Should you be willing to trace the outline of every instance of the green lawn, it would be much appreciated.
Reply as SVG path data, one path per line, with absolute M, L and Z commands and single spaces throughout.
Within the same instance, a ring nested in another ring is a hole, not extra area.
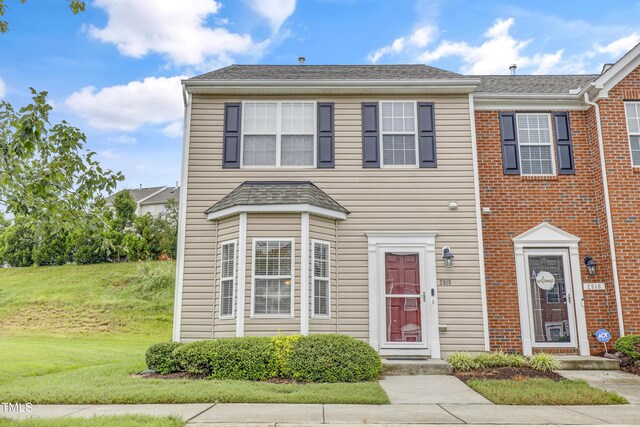
M 555 381 L 544 378 L 532 378 L 525 380 L 471 380 L 466 384 L 495 404 L 512 405 L 595 405 L 624 404 L 628 403 L 626 399 L 617 394 L 592 387 L 583 380 L 567 380 Z
M 19 421 L 0 418 L 0 427 L 10 426 L 23 427 L 67 427 L 71 425 L 75 427 L 109 427 L 113 426 L 126 427 L 181 427 L 185 425 L 183 421 L 176 417 L 156 417 L 140 415 L 130 415 L 126 416 L 103 416 L 88 418 L 73 418 L 71 422 L 69 418 L 47 419 L 43 419 L 33 418 Z
M 388 397 L 377 383 L 335 384 L 276 384 L 240 381 L 180 380 L 142 379 L 130 375 L 145 369 L 144 353 L 151 344 L 170 339 L 172 309 L 174 264 L 157 262 L 142 265 L 133 263 L 12 269 L 0 269 L 0 386 L 0 402 L 31 402 L 35 404 L 90 403 L 176 403 L 221 402 L 342 403 L 388 403 Z

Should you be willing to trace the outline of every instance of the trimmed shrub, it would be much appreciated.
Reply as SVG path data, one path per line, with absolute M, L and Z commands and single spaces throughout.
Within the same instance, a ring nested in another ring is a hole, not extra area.
M 466 352 L 457 352 L 450 355 L 447 360 L 452 367 L 453 371 L 469 371 L 481 368 L 481 367 L 476 360 L 472 355 Z
M 243 337 L 241 338 L 226 338 L 198 341 L 182 345 L 174 350 L 173 354 L 183 370 L 189 373 L 206 376 L 213 379 L 262 380 L 274 377 L 278 372 L 275 355 L 275 349 L 269 337 Z
M 294 345 L 290 356 L 282 370 L 290 374 L 292 378 L 302 381 L 313 382 L 348 382 L 371 381 L 379 378 L 382 368 L 381 359 L 375 350 L 365 342 L 348 336 L 336 334 L 321 334 L 300 337 Z
M 285 378 L 291 377 L 292 373 L 288 371 L 289 365 L 289 361 L 293 353 L 293 349 L 295 345 L 302 337 L 302 335 L 287 335 L 283 333 L 271 338 L 271 341 L 274 347 L 276 363 L 276 372 L 274 376 Z
M 523 356 L 516 354 L 509 354 L 499 351 L 498 352 L 482 353 L 478 354 L 474 359 L 477 364 L 481 367 L 491 368 L 494 367 L 522 367 L 527 365 L 527 359 Z
M 640 360 L 640 335 L 627 335 L 619 338 L 616 342 L 614 346 L 615 350 L 635 360 Z
M 552 355 L 545 353 L 538 353 L 530 357 L 529 362 L 529 367 L 533 369 L 545 372 L 556 370 L 560 369 L 560 364 Z
M 146 364 L 149 369 L 161 374 L 167 374 L 180 371 L 180 366 L 173 354 L 174 350 L 182 345 L 182 343 L 170 341 L 168 342 L 163 342 L 152 345 L 147 351 L 145 355 Z

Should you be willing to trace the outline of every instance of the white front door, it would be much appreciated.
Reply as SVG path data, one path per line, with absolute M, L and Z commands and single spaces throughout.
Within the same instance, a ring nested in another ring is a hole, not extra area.
M 382 349 L 395 349 L 402 351 L 413 349 L 428 349 L 427 317 L 425 267 L 425 258 L 424 249 L 398 248 L 390 248 L 380 247 L 378 264 L 383 270 L 380 275 L 381 281 L 380 285 L 381 295 L 381 324 L 382 328 L 380 341 Z
M 524 250 L 524 256 L 527 279 L 526 293 L 531 343 L 532 348 L 543 348 L 548 347 L 559 348 L 564 347 L 577 348 L 577 343 L 573 289 L 569 256 L 566 250 L 551 249 L 547 250 Z

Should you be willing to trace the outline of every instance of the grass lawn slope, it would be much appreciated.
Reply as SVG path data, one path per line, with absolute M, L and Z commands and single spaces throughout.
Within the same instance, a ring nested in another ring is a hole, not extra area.
M 51 267 L 0 269 L 0 361 L 0 402 L 30 402 L 35 404 L 140 403 L 256 402 L 311 403 L 388 403 L 388 398 L 377 383 L 336 384 L 280 384 L 234 381 L 144 379 L 130 375 L 145 369 L 144 353 L 151 344 L 170 339 L 172 318 L 174 262 L 151 262 Z

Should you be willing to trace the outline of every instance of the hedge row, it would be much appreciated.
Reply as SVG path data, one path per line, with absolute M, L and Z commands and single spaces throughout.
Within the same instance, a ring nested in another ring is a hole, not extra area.
M 615 350 L 635 360 L 640 361 L 640 335 L 627 335 L 619 338 L 616 342 L 614 346 Z
M 447 360 L 451 365 L 454 371 L 469 371 L 478 369 L 508 367 L 512 367 L 517 368 L 522 367 L 526 367 L 541 371 L 551 371 L 559 369 L 559 363 L 552 355 L 544 353 L 538 353 L 528 358 L 523 355 L 500 352 L 495 352 L 479 353 L 474 355 L 464 352 L 452 353 Z
M 264 380 L 272 378 L 290 378 L 307 382 L 347 382 L 370 381 L 377 379 L 382 371 L 382 364 L 379 356 L 374 349 L 362 341 L 344 335 L 328 334 L 327 335 L 259 337 L 226 338 L 198 341 L 186 344 L 172 342 L 155 344 L 145 354 L 148 368 L 162 374 L 182 371 L 214 379 L 255 380 Z

